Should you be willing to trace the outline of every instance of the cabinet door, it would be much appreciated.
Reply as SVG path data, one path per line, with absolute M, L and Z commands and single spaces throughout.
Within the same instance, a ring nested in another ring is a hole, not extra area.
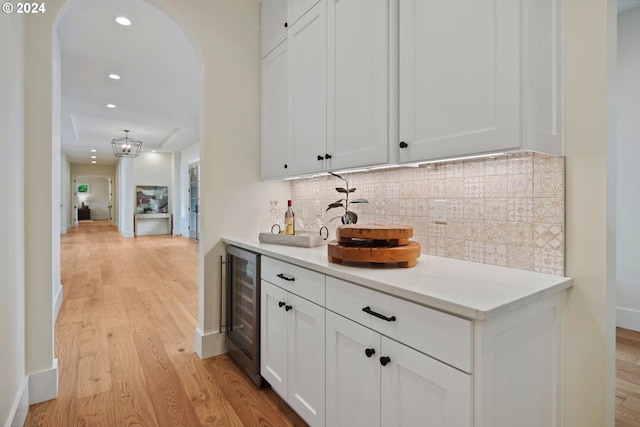
M 381 356 L 391 359 L 386 365 L 381 367 L 381 425 L 390 427 L 395 426 L 414 426 L 418 425 L 446 427 L 470 427 L 472 423 L 472 376 L 466 374 L 388 338 L 382 336 L 382 347 Z
M 287 315 L 288 329 L 288 396 L 287 401 L 293 410 L 298 414 L 311 426 L 325 426 L 325 309 L 302 298 L 289 293 L 289 299 Z
M 289 24 L 293 24 L 300 18 L 318 2 L 318 0 L 288 0 L 288 18 Z
M 326 396 L 327 401 L 326 410 L 326 425 L 347 427 L 356 426 L 365 426 L 374 427 L 380 425 L 380 365 L 379 361 L 380 353 L 380 335 L 373 331 L 334 313 L 326 310 Z M 370 356 L 366 353 L 368 348 Z
M 326 139 L 326 11 L 327 0 L 322 0 L 290 28 L 288 36 L 289 86 L 289 140 L 292 146 L 291 153 L 291 162 L 289 169 L 291 175 L 317 172 L 325 169 Z
M 400 162 L 425 160 L 495 151 L 520 146 L 520 132 L 521 2 L 509 0 L 465 0 L 447 1 L 425 0 L 400 0 L 399 51 L 400 140 L 408 145 L 399 149 Z
M 328 119 L 327 152 L 332 156 L 326 168 L 337 169 L 386 163 L 388 159 L 388 150 L 389 46 L 390 27 L 389 18 L 389 0 L 328 0 L 328 104 Z
M 282 398 L 287 399 L 287 337 L 286 318 L 287 292 L 263 280 L 261 280 L 261 367 L 260 372 L 262 376 Z
M 263 58 L 277 46 L 281 43 L 286 40 L 287 34 L 287 25 L 288 0 L 262 0 L 261 7 L 261 28 L 262 56 Z
M 287 105 L 288 101 L 287 72 L 287 43 L 282 43 L 272 52 L 262 60 L 262 96 L 261 137 L 261 175 L 263 180 L 283 178 L 287 176 L 289 157 Z

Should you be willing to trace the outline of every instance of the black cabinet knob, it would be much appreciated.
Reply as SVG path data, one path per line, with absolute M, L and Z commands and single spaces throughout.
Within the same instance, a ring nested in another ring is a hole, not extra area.
M 288 165 L 286 164 L 284 164 L 284 169 L 287 169 L 288 167 Z
M 400 148 L 407 148 L 408 146 L 408 144 L 406 142 L 402 141 L 399 144 Z
M 371 348 L 366 348 L 365 351 L 366 356 L 370 358 L 374 353 L 375 355 L 375 349 Z
M 278 303 L 279 307 L 283 307 L 285 304 L 286 303 L 281 301 L 279 302 Z
M 380 362 L 382 366 L 386 366 L 392 360 L 387 356 L 382 356 L 384 357 L 380 357 Z
M 286 311 L 290 311 L 292 308 L 292 306 L 290 305 L 286 305 L 285 308 Z
M 324 158 L 327 159 L 327 160 L 332 158 L 333 157 L 329 154 L 325 154 Z
M 285 29 L 286 28 L 288 28 L 288 24 L 286 21 L 284 24 Z
M 318 155 L 317 158 L 318 161 L 320 161 L 324 159 L 324 156 L 320 155 Z

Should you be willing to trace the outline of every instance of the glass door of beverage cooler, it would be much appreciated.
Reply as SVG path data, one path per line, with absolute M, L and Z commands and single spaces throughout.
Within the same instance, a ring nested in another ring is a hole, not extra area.
M 227 246 L 227 253 L 227 333 L 226 337 L 230 355 L 238 362 L 257 385 L 261 382 L 259 371 L 259 342 L 260 332 L 259 328 L 260 316 L 260 286 L 259 255 L 233 246 Z

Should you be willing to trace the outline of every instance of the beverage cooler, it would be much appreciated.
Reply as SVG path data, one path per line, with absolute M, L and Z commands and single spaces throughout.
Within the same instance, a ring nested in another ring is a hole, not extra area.
M 227 325 L 226 342 L 230 355 L 244 370 L 257 386 L 261 386 L 260 365 L 260 255 L 234 246 L 228 245 L 226 251 L 227 318 Z

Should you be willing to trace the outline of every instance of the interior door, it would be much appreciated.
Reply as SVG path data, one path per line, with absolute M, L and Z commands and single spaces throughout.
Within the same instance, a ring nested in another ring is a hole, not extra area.
M 199 161 L 189 165 L 189 196 L 190 200 L 189 203 L 189 237 L 196 240 L 199 240 L 199 228 L 200 223 L 199 218 L 199 211 L 200 187 L 199 183 L 200 179 L 200 172 Z

